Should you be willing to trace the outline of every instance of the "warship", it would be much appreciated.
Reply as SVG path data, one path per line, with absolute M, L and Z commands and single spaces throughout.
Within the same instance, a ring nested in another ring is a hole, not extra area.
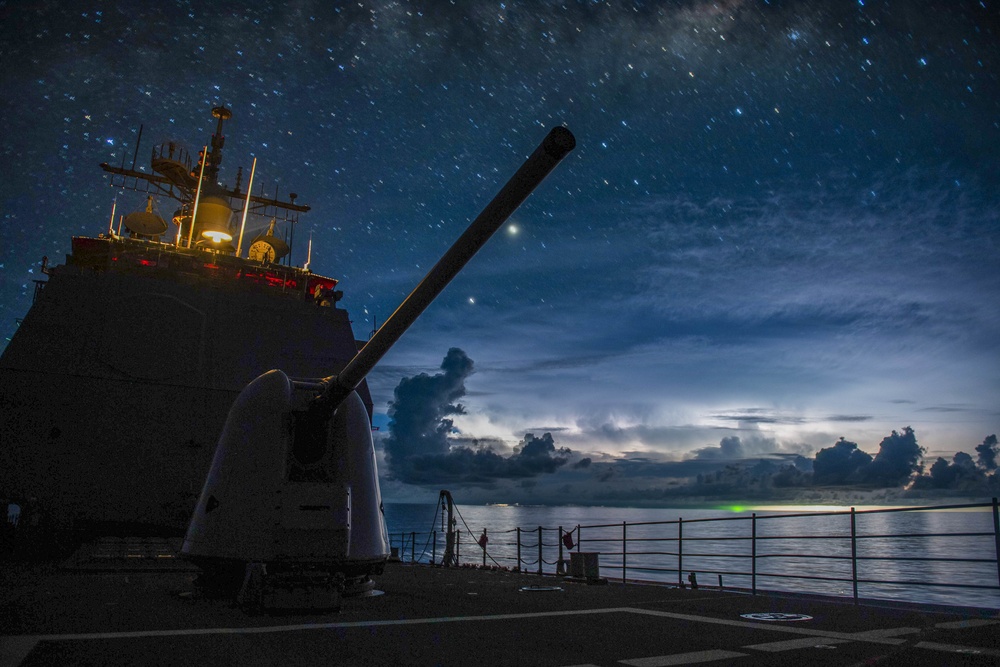
M 33 302 L 0 357 L 0 496 L 20 503 L 53 527 L 147 526 L 182 532 L 190 519 L 230 406 L 250 380 L 276 367 L 293 377 L 318 377 L 338 372 L 360 349 L 348 313 L 339 304 L 338 280 L 290 263 L 296 222 L 310 207 L 297 202 L 297 194 L 253 193 L 256 159 L 245 189 L 241 166 L 231 187 L 219 181 L 225 143 L 224 124 L 233 114 L 224 106 L 211 110 L 217 122 L 214 134 L 196 156 L 174 141 L 153 147 L 148 170 L 136 167 L 142 130 L 130 165 L 100 164 L 113 188 L 136 199 L 133 211 L 95 224 L 94 236 L 76 236 L 62 265 L 41 260 L 45 280 L 37 280 Z M 364 380 L 356 388 L 370 419 L 373 407 Z M 168 221 L 156 211 L 177 208 Z M 125 208 L 119 195 L 113 207 Z
M 218 182 L 229 109 L 216 106 L 217 130 L 194 161 L 172 141 L 152 149 L 150 172 L 102 163 L 114 187 L 146 194 L 146 206 L 121 217 L 95 237 L 75 237 L 64 265 L 41 264 L 49 279 L 38 284 L 33 305 L 0 358 L 0 486 L 17 501 L 27 500 L 33 522 L 45 515 L 51 528 L 100 527 L 135 533 L 137 525 L 179 531 L 187 525 L 183 554 L 195 560 L 239 566 L 249 562 L 332 562 L 364 572 L 380 568 L 388 555 L 372 432 L 372 401 L 364 378 L 404 332 L 576 143 L 568 129 L 556 126 L 396 310 L 367 341 L 357 341 L 335 280 L 290 264 L 290 252 L 297 215 L 309 211 L 290 193 L 287 201 L 252 193 L 256 159 L 245 192 L 241 190 L 242 168 L 232 188 Z M 174 229 L 156 212 L 155 198 L 175 200 Z M 271 220 L 251 241 L 245 226 L 250 215 Z

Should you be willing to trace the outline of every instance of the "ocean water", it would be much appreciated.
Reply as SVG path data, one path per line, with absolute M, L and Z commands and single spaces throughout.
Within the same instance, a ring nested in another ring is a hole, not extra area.
M 1000 571 L 992 508 L 921 511 L 857 511 L 852 541 L 851 512 L 751 511 L 585 507 L 458 505 L 459 557 L 462 563 L 483 564 L 485 551 L 476 543 L 485 529 L 488 537 L 485 564 L 513 568 L 520 561 L 522 570 L 538 571 L 555 574 L 560 557 L 570 559 L 564 542 L 560 553 L 560 535 L 570 531 L 575 550 L 598 553 L 601 576 L 614 580 L 628 579 L 687 584 L 693 571 L 700 586 L 748 589 L 811 592 L 852 598 L 856 581 L 859 598 L 1000 608 Z M 399 548 L 403 560 L 440 561 L 445 545 L 440 509 L 434 504 L 385 504 L 385 515 L 392 545 Z

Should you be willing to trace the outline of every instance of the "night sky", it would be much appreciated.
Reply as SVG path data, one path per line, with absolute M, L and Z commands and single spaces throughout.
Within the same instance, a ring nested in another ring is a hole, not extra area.
M 385 495 L 389 500 L 423 499 L 448 485 L 461 501 L 620 503 L 730 498 L 856 501 L 891 497 L 910 484 L 910 495 L 955 492 L 997 495 L 996 444 L 987 437 L 1000 431 L 1000 8 L 992 1 L 813 0 L 541 1 L 175 2 L 0 1 L 0 112 L 4 173 L 0 186 L 0 331 L 7 338 L 28 309 L 42 254 L 61 264 L 72 236 L 106 229 L 116 192 L 97 164 L 130 162 L 143 124 L 141 165 L 153 145 L 172 138 L 196 152 L 214 131 L 213 105 L 232 108 L 221 180 L 228 183 L 256 157 L 259 182 L 312 207 L 298 225 L 293 263 L 304 264 L 308 234 L 313 238 L 312 270 L 339 279 L 359 338 L 384 320 L 553 126 L 564 124 L 576 134 L 578 146 L 436 301 L 371 376 Z M 120 195 L 118 212 L 141 209 L 144 196 Z

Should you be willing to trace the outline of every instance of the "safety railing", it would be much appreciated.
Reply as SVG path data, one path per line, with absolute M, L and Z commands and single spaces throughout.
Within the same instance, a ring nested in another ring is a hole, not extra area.
M 479 535 L 455 530 L 455 563 L 553 575 L 567 572 L 571 552 L 598 554 L 601 572 L 614 582 L 645 582 L 757 592 L 763 590 L 785 590 L 851 597 L 856 604 L 861 597 L 967 604 L 1000 608 L 1000 514 L 996 498 L 993 502 L 882 509 L 729 516 L 649 522 L 628 522 L 531 529 L 485 530 Z M 443 557 L 444 533 L 391 533 L 391 542 L 402 560 L 440 564 Z

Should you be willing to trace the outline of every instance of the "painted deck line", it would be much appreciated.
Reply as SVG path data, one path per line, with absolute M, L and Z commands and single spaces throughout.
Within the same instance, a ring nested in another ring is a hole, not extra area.
M 631 608 L 631 612 L 680 620 L 720 625 L 726 626 L 816 637 L 890 645 L 903 644 L 905 640 L 883 637 L 869 636 L 865 633 L 848 633 L 807 628 L 785 625 L 778 623 L 760 623 L 725 619 L 651 610 Z
M 438 623 L 491 621 L 617 613 L 627 613 L 636 610 L 626 607 L 507 614 L 378 620 L 300 624 L 288 625 L 211 628 L 194 628 L 171 630 L 156 630 L 14 636 L 0 637 L 0 651 L 7 642 L 28 640 L 41 641 L 81 641 L 85 640 L 183 636 L 262 634 L 316 630 L 360 628 Z
M 740 648 L 769 652 L 780 652 L 784 651 L 815 647 L 819 645 L 832 645 L 848 643 L 853 640 L 839 639 L 834 639 L 816 636 L 812 637 L 749 645 L 745 645 Z
M 919 642 L 914 645 L 918 648 L 927 649 L 950 653 L 971 655 L 992 656 L 1000 657 L 1000 650 L 995 649 L 957 645 L 934 642 Z
M 661 656 L 618 661 L 619 663 L 633 667 L 669 667 L 745 657 L 749 654 L 723 650 L 707 650 L 703 651 Z
M 252 635 L 319 630 L 384 627 L 426 624 L 515 620 L 624 613 L 786 634 L 801 635 L 801 639 L 773 642 L 741 647 L 762 651 L 783 651 L 824 644 L 844 643 L 854 641 L 886 645 L 899 645 L 907 642 L 894 637 L 916 633 L 917 629 L 905 627 L 852 633 L 829 631 L 775 623 L 763 623 L 627 607 L 508 614 L 314 623 L 271 626 L 205 628 L 11 636 L 0 636 L 0 667 L 17 667 L 40 642 L 49 642 L 221 635 Z M 747 656 L 739 652 L 714 650 L 620 661 L 631 667 L 663 667 Z M 914 647 L 959 654 L 1000 656 L 1000 650 L 931 642 L 918 642 Z M 958 629 L 1000 623 L 993 620 L 968 620 L 937 624 L 943 629 Z
M 935 624 L 935 627 L 941 629 L 965 629 L 991 625 L 996 625 L 1000 624 L 1000 620 L 982 619 L 967 619 L 963 620 L 950 622 L 943 622 Z
M 853 636 L 859 638 L 880 638 L 895 637 L 913 634 L 917 634 L 921 631 L 917 628 L 907 627 L 899 627 L 901 628 L 879 629 L 854 633 Z
M 632 613 L 695 622 L 790 634 L 893 645 L 901 644 L 903 640 L 893 639 L 885 635 L 909 633 L 910 628 L 850 633 L 827 631 L 773 623 L 762 623 L 644 609 L 631 607 L 606 608 L 508 614 L 335 622 L 264 626 L 208 628 L 193 628 L 170 630 L 153 630 L 13 636 L 0 637 L 0 652 L 9 643 L 20 643 L 28 641 L 75 641 L 154 637 L 259 634 L 334 629 L 341 629 L 440 623 L 473 622 L 622 613 Z

